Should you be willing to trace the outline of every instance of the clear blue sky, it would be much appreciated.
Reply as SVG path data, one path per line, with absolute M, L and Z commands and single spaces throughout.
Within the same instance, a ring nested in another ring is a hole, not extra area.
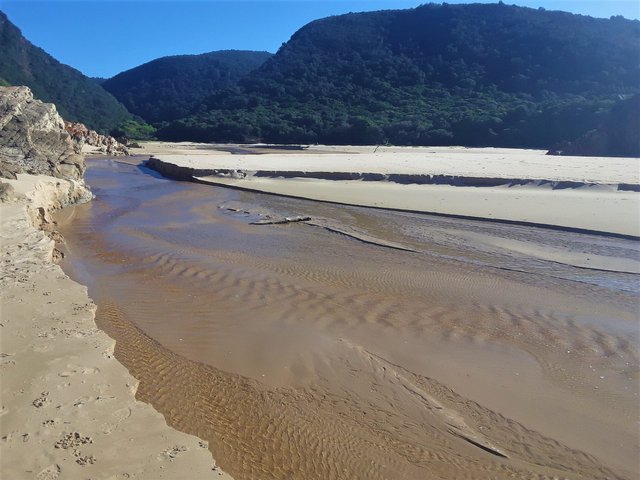
M 90 76 L 109 77 L 117 73 L 162 56 L 180 54 L 192 54 L 224 49 L 266 50 L 274 53 L 298 29 L 311 20 L 341 13 L 397 8 L 413 8 L 430 0 L 293 0 L 283 1 L 263 0 L 209 1 L 145 0 L 134 1 L 120 0 L 82 0 L 71 1 L 49 0 L 0 0 L 0 8 L 22 31 L 26 38 L 58 59 Z M 618 15 L 636 19 L 640 18 L 640 0 L 505 0 L 505 3 L 556 10 L 562 10 L 599 17 Z M 458 0 L 448 0 L 448 3 L 471 3 Z M 476 0 L 485 3 L 496 3 L 492 1 Z

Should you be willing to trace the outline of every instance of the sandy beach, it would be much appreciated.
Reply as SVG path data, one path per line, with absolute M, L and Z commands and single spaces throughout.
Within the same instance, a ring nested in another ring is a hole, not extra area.
M 18 197 L 1 205 L 3 263 L 2 283 L 2 473 L 14 478 L 185 478 L 249 478 L 417 478 L 434 473 L 443 478 L 635 478 L 640 440 L 636 432 L 638 388 L 637 277 L 640 267 L 633 214 L 638 207 L 634 159 L 614 159 L 603 169 L 601 159 L 561 161 L 534 151 L 450 149 L 381 149 L 374 155 L 361 147 L 315 147 L 303 153 L 260 146 L 210 146 L 156 144 L 162 173 L 196 182 L 178 182 L 161 177 L 140 163 L 145 157 L 91 159 L 86 179 L 97 197 L 88 203 L 72 204 L 88 195 L 81 183 L 25 174 L 10 182 Z M 512 223 L 485 222 L 504 213 Z M 574 233 L 570 229 L 594 230 L 609 236 Z M 568 231 L 534 227 L 527 223 L 566 227 Z M 445 216 L 424 215 L 439 204 Z
M 204 182 L 302 198 L 373 207 L 533 224 L 635 237 L 640 236 L 640 177 L 637 158 L 566 157 L 548 156 L 543 151 L 487 148 L 471 149 L 456 147 L 413 148 L 389 147 L 310 147 L 303 152 L 291 151 L 264 154 L 265 148 L 246 146 L 239 150 L 245 152 L 253 148 L 257 154 L 231 154 L 232 148 L 227 146 L 216 152 L 190 144 L 172 147 L 159 145 L 148 146 L 158 150 L 149 165 L 167 175 L 183 179 L 190 177 Z
M 424 478 L 434 474 L 442 478 L 634 478 L 637 473 L 638 332 L 637 327 L 638 244 L 635 240 L 535 227 L 339 205 L 162 178 L 133 159 L 92 160 L 86 177 L 98 199 L 62 212 L 60 228 L 65 238 L 65 271 L 88 288 L 97 306 L 97 325 L 116 340 L 115 355 L 140 382 L 137 397 L 164 413 L 170 425 L 206 440 L 222 468 L 237 478 Z M 630 173 L 622 169 L 605 180 L 630 180 Z M 277 223 L 285 219 L 310 218 L 290 225 Z M 237 155 L 216 153 L 231 165 Z M 246 155 L 255 163 L 266 155 Z M 309 184 L 332 181 L 304 179 Z
M 46 176 L 19 175 L 17 180 L 7 180 L 15 189 L 17 199 L 0 204 L 2 264 L 0 333 L 1 337 L 0 380 L 2 387 L 0 433 L 1 477 L 8 479 L 133 479 L 230 478 L 217 467 L 203 440 L 168 427 L 163 416 L 150 406 L 135 399 L 138 382 L 113 356 L 114 340 L 97 328 L 94 320 L 96 308 L 85 287 L 71 280 L 52 260 L 60 255 L 54 248 L 52 212 L 89 194 L 81 184 Z
M 636 1 L 542 2 L 417 3 L 395 1 L 219 1 L 37 2 L 5 1 L 0 10 L 0 480 L 640 480 L 640 11 Z

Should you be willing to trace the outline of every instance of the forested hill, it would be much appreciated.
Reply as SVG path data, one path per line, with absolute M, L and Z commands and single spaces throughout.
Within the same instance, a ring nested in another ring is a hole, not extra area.
M 205 98 L 216 90 L 235 85 L 239 79 L 263 64 L 272 54 L 267 52 L 228 50 L 207 53 L 199 55 L 186 55 L 163 57 L 123 72 L 103 82 L 102 86 L 110 92 L 132 112 L 151 122 L 176 119 L 187 115 Z
M 622 18 L 598 19 L 584 16 L 498 4 L 443 5 L 429 4 L 413 9 L 350 14 L 322 19 L 304 26 L 266 63 L 239 82 L 238 86 L 215 94 L 191 116 L 165 126 L 158 134 L 167 139 L 293 142 L 496 145 L 546 148 L 561 140 L 571 140 L 596 126 L 615 103 L 639 91 L 640 23 Z
M 131 119 L 131 115 L 126 108 L 96 82 L 74 69 L 59 62 L 40 48 L 33 45 L 23 37 L 20 30 L 10 22 L 5 14 L 0 11 L 0 83 L 17 86 L 22 85 L 30 87 L 35 97 L 43 101 L 55 103 L 59 112 L 66 120 L 82 122 L 90 128 L 105 133 Z

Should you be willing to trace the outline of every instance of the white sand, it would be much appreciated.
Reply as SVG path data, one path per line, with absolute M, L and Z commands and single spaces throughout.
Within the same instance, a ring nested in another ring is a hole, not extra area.
M 572 157 L 546 156 L 544 151 L 488 148 L 470 149 L 459 147 L 416 148 L 382 147 L 373 154 L 374 147 L 315 147 L 304 153 L 291 152 L 256 155 L 232 155 L 206 152 L 212 146 L 191 146 L 193 153 L 158 153 L 153 155 L 163 162 L 187 169 L 202 170 L 233 170 L 241 173 L 231 176 L 201 174 L 198 179 L 206 182 L 265 192 L 339 203 L 538 224 L 640 237 L 640 193 L 617 187 L 622 184 L 640 185 L 640 159 L 630 158 Z M 527 185 L 504 186 L 461 186 L 425 184 L 403 184 L 385 181 L 336 180 L 303 178 L 278 178 L 278 172 L 318 172 L 377 173 L 387 175 L 444 175 L 469 185 L 477 184 L 477 179 L 502 179 Z M 555 182 L 576 182 L 571 188 L 559 188 Z M 159 152 L 171 152 L 171 148 L 165 144 L 155 146 Z M 271 177 L 255 176 L 256 172 L 277 172 Z M 337 148 L 344 149 L 348 153 L 333 153 Z M 553 183 L 535 183 L 541 180 Z
M 94 318 L 95 306 L 88 297 L 86 288 L 72 281 L 52 261 L 54 242 L 33 224 L 48 220 L 48 211 L 65 203 L 82 191 L 82 186 L 50 177 L 21 175 L 17 181 L 9 181 L 23 197 L 15 202 L 0 204 L 0 247 L 3 257 L 0 297 L 0 380 L 2 387 L 0 419 L 0 476 L 4 479 L 138 479 L 231 478 L 216 468 L 206 445 L 197 438 L 169 428 L 163 417 L 150 406 L 134 400 L 137 382 L 113 356 L 114 341 L 95 327 Z
M 386 182 L 375 182 L 296 179 L 279 180 L 256 178 L 244 180 L 227 179 L 216 177 L 204 177 L 200 180 L 215 184 L 251 189 L 264 192 L 339 203 L 394 209 L 426 212 L 477 218 L 513 221 L 634 236 L 640 236 L 640 196 L 634 192 L 621 192 L 599 187 L 588 187 L 555 191 L 550 188 L 518 187 L 456 187 L 444 185 L 402 185 Z
M 570 181 L 601 184 L 640 183 L 640 159 L 632 158 L 577 157 L 549 156 L 539 150 L 505 149 L 484 148 L 480 149 L 468 149 L 460 147 L 441 147 L 429 149 L 397 148 L 390 152 L 379 149 L 376 153 L 366 152 L 365 147 L 353 148 L 357 151 L 350 153 L 287 153 L 279 153 L 256 155 L 236 155 L 212 153 L 201 151 L 196 154 L 154 154 L 157 158 L 176 165 L 200 169 L 207 168 L 218 168 L 257 171 L 265 170 L 317 172 L 353 172 L 364 173 L 448 175 L 460 177 L 470 177 Z

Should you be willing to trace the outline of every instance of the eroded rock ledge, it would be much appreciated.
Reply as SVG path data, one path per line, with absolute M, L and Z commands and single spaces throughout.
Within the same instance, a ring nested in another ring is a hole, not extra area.
M 65 128 L 64 121 L 57 112 L 55 105 L 36 100 L 28 87 L 0 87 L 0 177 L 16 179 L 16 174 L 25 173 L 40 175 L 48 175 L 58 178 L 81 179 L 85 170 L 84 156 L 75 150 L 73 141 Z
M 91 130 L 82 123 L 65 121 L 65 128 L 75 143 L 75 150 L 80 153 L 102 154 L 112 156 L 125 156 L 129 155 L 129 151 L 127 147 L 111 136 L 98 134 L 96 131 Z

